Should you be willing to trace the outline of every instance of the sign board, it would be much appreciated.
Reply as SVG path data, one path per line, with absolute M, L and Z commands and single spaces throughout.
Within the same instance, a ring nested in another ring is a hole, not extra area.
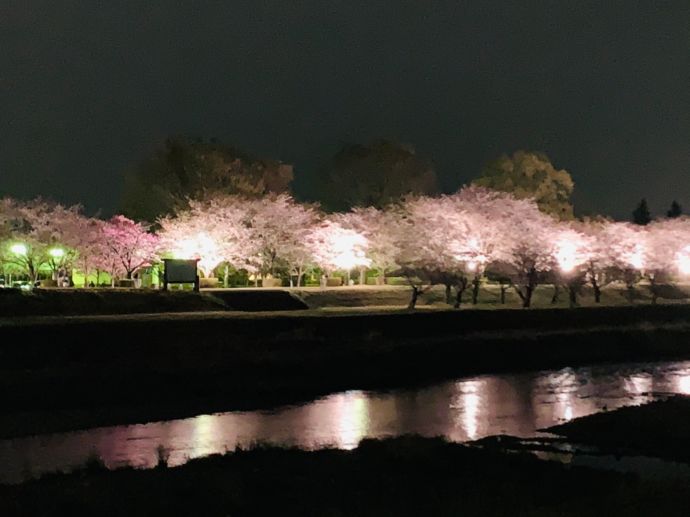
M 199 289 L 199 278 L 197 268 L 198 259 L 185 260 L 179 259 L 164 259 L 164 289 L 167 290 L 168 284 L 175 283 L 193 283 L 197 292 Z

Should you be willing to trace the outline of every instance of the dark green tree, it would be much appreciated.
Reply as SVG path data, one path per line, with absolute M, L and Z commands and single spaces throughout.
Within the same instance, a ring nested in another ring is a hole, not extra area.
M 187 199 L 200 199 L 220 193 L 256 197 L 271 193 L 287 192 L 293 177 L 293 167 L 275 160 L 258 159 L 214 139 L 208 141 L 183 137 L 174 137 L 166 140 L 162 147 L 157 150 L 154 155 L 126 174 L 121 208 L 123 213 L 132 219 L 153 222 L 159 217 L 186 206 Z
M 646 199 L 643 198 L 640 202 L 636 209 L 632 212 L 633 219 L 633 223 L 640 225 L 648 225 L 651 221 L 651 216 L 648 207 Z
M 682 208 L 680 204 L 676 201 L 674 200 L 671 205 L 670 209 L 667 212 L 667 217 L 670 218 L 676 218 L 682 215 Z
M 542 212 L 547 213 L 562 220 L 569 220 L 573 218 L 573 207 L 571 199 L 574 188 L 574 183 L 569 173 L 563 169 L 556 169 L 548 157 L 543 153 L 520 150 L 515 152 L 512 156 L 504 155 L 486 165 L 482 171 L 481 176 L 473 181 L 473 184 L 496 190 L 510 193 L 519 198 L 533 198 Z
M 432 195 L 438 192 L 436 173 L 431 162 L 418 156 L 413 147 L 385 140 L 377 140 L 366 145 L 358 144 L 349 144 L 340 149 L 322 170 L 320 176 L 322 180 L 320 191 L 316 196 L 325 208 L 334 211 L 346 210 L 356 206 L 364 207 L 371 206 L 380 208 L 408 194 L 425 194 Z

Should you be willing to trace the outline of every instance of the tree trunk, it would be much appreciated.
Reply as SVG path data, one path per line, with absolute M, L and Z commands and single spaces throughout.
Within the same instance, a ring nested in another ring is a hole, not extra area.
M 408 305 L 408 310 L 412 310 L 415 309 L 419 294 L 419 290 L 416 286 L 412 286 L 412 296 L 410 301 Z
M 650 276 L 650 290 L 652 295 L 652 299 L 651 303 L 654 305 L 657 305 L 658 293 L 656 281 L 654 276 Z
M 552 297 L 551 302 L 552 305 L 558 303 L 559 299 L 560 291 L 560 287 L 558 284 L 554 284 L 554 292 Z
M 500 286 L 500 303 L 504 305 L 506 302 L 506 292 L 509 286 L 502 284 Z
M 304 274 L 304 273 L 301 266 L 298 270 L 297 281 L 297 285 L 298 289 L 300 287 L 302 282 L 302 278 Z
M 455 301 L 454 306 L 455 309 L 459 309 L 461 305 L 462 299 L 462 295 L 464 292 L 467 286 L 467 280 L 463 278 L 463 280 L 457 285 L 456 286 L 456 297 Z
M 229 280 L 229 266 L 226 264 L 224 268 L 224 279 L 223 284 L 226 289 L 228 288 Z
M 446 303 L 449 305 L 453 305 L 452 288 L 451 284 L 445 284 L 445 295 Z
M 577 287 L 574 283 L 570 283 L 568 287 L 569 287 L 569 304 L 570 308 L 573 308 L 577 306 L 577 292 L 578 288 Z
M 478 299 L 480 284 L 480 277 L 476 274 L 472 282 L 473 286 L 472 293 L 472 302 L 473 306 L 478 304 Z
M 597 304 L 601 302 L 601 289 L 594 275 L 592 275 L 591 278 L 591 283 L 594 291 L 595 303 L 598 303 Z
M 366 285 L 366 272 L 365 268 L 361 268 L 360 271 L 359 284 L 363 286 L 364 285 Z
M 525 292 L 524 296 L 521 296 L 523 303 L 523 308 L 530 308 L 531 306 L 531 300 L 533 292 L 533 288 L 530 284 L 530 286 L 527 286 Z
M 633 304 L 634 302 L 634 285 L 632 284 L 627 284 L 627 288 L 628 300 L 630 304 Z

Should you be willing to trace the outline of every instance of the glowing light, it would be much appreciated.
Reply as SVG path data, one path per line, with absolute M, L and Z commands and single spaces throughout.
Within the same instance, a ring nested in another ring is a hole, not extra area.
M 679 392 L 686 395 L 690 395 L 690 375 L 685 375 L 679 377 L 677 381 L 677 388 Z
M 640 373 L 638 374 L 634 374 L 624 379 L 624 389 L 628 394 L 633 404 L 641 404 L 652 400 L 653 380 L 651 375 L 644 373 Z
M 28 249 L 26 245 L 19 243 L 18 243 L 11 246 L 10 249 L 11 252 L 16 255 L 20 255 L 24 256 L 28 254 Z
M 579 264 L 578 257 L 578 248 L 575 243 L 568 241 L 559 241 L 556 246 L 557 249 L 556 254 L 556 259 L 561 270 L 566 273 L 572 272 Z
M 335 410 L 337 444 L 340 448 L 348 450 L 356 448 L 361 440 L 365 435 L 369 426 L 368 401 L 363 392 L 355 390 L 347 392 L 338 398 Z
M 677 254 L 676 258 L 677 262 L 677 266 L 680 273 L 684 275 L 690 275 L 690 246 L 686 246 L 682 251 Z
M 471 262 L 468 262 L 466 267 L 469 272 L 474 272 L 476 271 L 478 266 L 477 262 L 473 261 L 469 261 Z
M 633 251 L 628 254 L 626 258 L 627 262 L 634 268 L 640 270 L 644 268 L 644 247 L 640 244 L 636 244 Z
M 336 268 L 344 270 L 349 270 L 359 266 L 369 267 L 371 261 L 366 257 L 365 252 L 368 243 L 364 236 L 353 230 L 335 227 L 329 234 L 327 240 L 327 245 L 331 256 L 330 261 Z
M 63 249 L 59 248 L 51 248 L 48 253 L 51 257 L 56 258 L 61 258 L 63 257 L 65 253 Z
M 199 259 L 199 269 L 207 276 L 214 270 L 223 259 L 216 243 L 208 234 L 201 232 L 195 236 L 179 241 L 173 250 L 173 254 L 176 258 L 185 259 Z
M 482 410 L 482 393 L 485 388 L 485 381 L 481 380 L 467 380 L 457 384 L 458 393 L 457 397 L 451 405 L 452 408 L 456 408 L 461 410 L 457 418 L 456 423 L 464 432 L 467 440 L 476 440 L 479 436 L 479 431 L 480 417 Z

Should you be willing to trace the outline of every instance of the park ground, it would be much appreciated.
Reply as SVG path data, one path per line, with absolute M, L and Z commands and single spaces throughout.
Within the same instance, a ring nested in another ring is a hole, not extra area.
M 15 289 L 0 289 L 0 324 L 16 317 L 165 313 L 224 311 L 257 312 L 284 311 L 316 311 L 320 314 L 339 312 L 344 313 L 405 311 L 409 302 L 411 291 L 406 285 L 389 285 L 385 286 L 312 287 L 290 288 L 253 288 L 207 289 L 198 294 L 188 290 L 163 291 L 146 289 L 115 289 L 105 288 L 83 289 L 38 289 L 28 292 Z M 632 304 L 629 291 L 621 284 L 612 284 L 603 289 L 600 304 L 595 303 L 591 288 L 584 286 L 578 298 L 578 307 L 646 305 L 651 304 L 652 298 L 649 285 L 642 283 L 634 289 Z M 461 309 L 521 309 L 521 301 L 513 289 L 505 290 L 505 303 L 501 303 L 501 289 L 497 284 L 483 283 L 480 289 L 477 304 L 472 304 L 469 288 L 464 294 Z M 543 284 L 537 288 L 533 297 L 533 308 L 569 308 L 568 293 L 561 287 L 554 300 L 555 287 Z M 656 286 L 660 304 L 690 303 L 690 284 Z M 446 301 L 443 286 L 435 286 L 421 295 L 417 307 L 421 311 L 452 309 Z

